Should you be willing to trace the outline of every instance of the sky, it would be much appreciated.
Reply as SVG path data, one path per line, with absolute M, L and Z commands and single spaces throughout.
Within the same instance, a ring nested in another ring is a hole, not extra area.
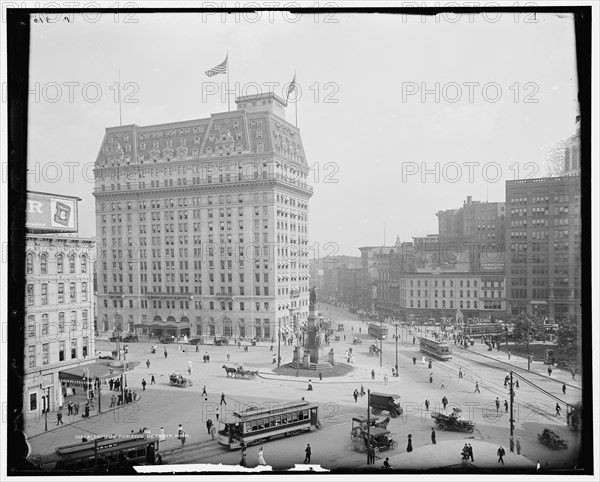
M 73 15 L 70 20 L 32 23 L 29 108 L 28 189 L 80 196 L 79 236 L 95 237 L 95 223 L 92 169 L 107 127 L 120 125 L 116 85 L 120 74 L 122 89 L 122 124 L 151 125 L 206 117 L 226 110 L 224 75 L 209 78 L 203 73 L 229 56 L 230 86 L 242 94 L 270 91 L 285 97 L 284 86 L 296 75 L 300 95 L 287 108 L 286 119 L 294 124 L 296 113 L 315 195 L 310 199 L 309 239 L 322 253 L 360 256 L 359 246 L 374 246 L 438 232 L 436 211 L 461 207 L 468 195 L 480 201 L 504 202 L 506 180 L 546 176 L 544 148 L 575 133 L 577 87 L 574 29 L 570 15 L 512 13 L 430 17 L 377 14 L 294 15 L 286 11 L 239 14 L 157 13 Z

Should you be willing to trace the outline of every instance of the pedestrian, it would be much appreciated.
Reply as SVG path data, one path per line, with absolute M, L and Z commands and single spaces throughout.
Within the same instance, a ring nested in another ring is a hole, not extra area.
M 561 408 L 558 402 L 556 405 L 556 416 L 560 416 Z
M 461 380 L 463 377 L 462 367 L 459 368 L 459 373 L 458 375 Z
M 227 405 L 225 398 L 224 392 L 222 392 L 220 402 L 220 404 L 224 404 Z
M 230 354 L 227 354 L 227 360 L 229 363 L 230 359 Z
M 150 366 L 150 361 L 151 360 L 147 359 L 146 364 L 146 365 L 149 370 Z
M 503 466 L 504 464 L 503 456 L 505 455 L 505 451 L 503 447 L 499 445 L 499 449 L 497 451 L 498 458 L 498 462 L 501 462 Z
M 133 393 L 132 397 L 133 395 L 133 401 L 135 402 L 137 400 L 137 396 L 138 396 L 136 391 L 134 389 L 132 393 Z
M 478 382 L 477 381 L 475 385 L 475 389 L 474 394 L 475 392 L 480 393 L 480 390 Z
M 366 393 L 364 387 L 364 386 L 362 383 L 361 386 L 359 394 L 361 397 L 365 395 Z
M 538 458 L 536 465 L 536 471 L 539 471 L 540 469 L 540 462 Z
M 195 352 L 199 352 L 199 346 L 200 345 L 196 344 Z
M 445 389 L 444 380 L 442 380 L 441 387 L 439 388 L 444 389 Z
M 192 360 L 188 361 L 188 372 L 191 376 L 192 372 L 192 361 L 190 361 Z
M 60 424 L 64 424 L 63 420 L 62 419 L 63 415 L 62 414 L 62 407 L 59 407 L 57 414 L 57 426 Z
M 413 356 L 413 365 L 417 365 L 416 364 L 417 359 L 416 356 Z
M 388 470 L 390 470 L 392 468 L 390 464 L 389 463 L 389 457 L 386 457 L 386 458 L 383 464 L 383 469 Z
M 309 379 L 308 384 L 307 391 L 313 391 L 313 388 L 311 379 Z
M 276 356 L 274 353 L 272 356 L 272 364 L 275 364 L 276 362 Z
M 110 408 L 111 408 L 115 406 L 116 404 L 116 398 L 114 394 L 112 394 L 111 397 L 111 401 L 109 409 Z
M 511 356 L 511 355 L 510 351 L 507 351 L 508 360 L 510 360 Z
M 178 345 L 178 351 L 181 351 L 181 345 Z
M 307 446 L 305 449 L 305 454 L 306 454 L 304 462 L 306 464 L 310 463 L 311 455 L 311 449 L 310 444 L 307 444 Z
M 322 381 L 323 377 L 322 373 L 323 372 L 319 371 L 319 375 L 318 373 L 320 381 Z
M 408 452 L 412 452 L 413 449 L 412 444 L 412 436 L 410 433 L 407 438 L 408 438 L 406 451 Z
M 178 439 L 181 439 L 182 435 L 184 432 L 182 426 L 182 424 L 179 424 L 178 429 Z
M 516 448 L 518 456 L 519 455 L 521 454 L 521 445 L 520 441 L 521 437 L 519 436 L 517 439 L 516 444 Z
M 431 371 L 429 378 L 429 382 L 432 383 L 433 381 L 433 374 Z
M 387 385 L 388 377 L 386 373 L 384 376 L 384 384 Z
M 471 462 L 474 462 L 473 451 L 473 449 L 470 443 L 469 445 L 468 443 L 467 447 L 467 451 L 470 458 Z
M 186 441 L 186 439 L 188 435 L 184 432 L 182 431 L 181 437 L 180 438 L 182 446 L 183 447 Z
M 111 391 L 113 390 L 114 382 L 114 380 L 110 379 L 109 382 L 109 387 Z
M 241 457 L 240 466 L 246 467 L 247 466 L 246 457 L 246 452 L 245 448 L 242 448 Z
M 417 339 L 413 336 L 412 340 L 413 346 L 415 344 L 416 340 Z
M 423 356 L 422 359 L 422 364 L 425 364 L 426 362 L 425 356 Z
M 143 390 L 144 392 L 146 387 L 147 381 L 146 383 L 145 379 L 142 379 L 141 386 L 142 384 Z
M 160 429 L 160 433 L 158 438 L 160 442 L 162 442 L 166 441 L 166 436 L 163 425 L 162 427 L 161 425 Z
M 436 437 L 435 428 L 432 427 L 431 436 L 431 440 L 434 445 L 436 444 Z
M 353 393 L 353 395 L 355 402 L 356 403 L 358 399 L 358 391 L 356 388 Z
M 85 406 L 84 408 L 84 412 L 83 416 L 84 418 L 88 418 L 89 417 L 90 405 L 89 401 L 87 401 Z
M 509 405 L 508 401 L 505 398 L 504 403 L 505 413 L 508 413 Z
M 563 394 L 566 394 L 566 383 L 565 385 L 563 382 L 562 389 Z
M 213 425 L 213 423 L 211 419 L 209 419 L 211 418 L 207 419 L 206 424 L 208 434 L 210 434 L 210 430 Z
M 209 432 L 210 432 L 211 438 L 213 440 L 215 440 L 216 432 L 216 427 L 213 425 L 212 425 Z
M 444 394 L 444 397 L 442 398 L 442 402 L 444 410 L 446 410 L 446 408 L 448 404 L 448 400 Z
M 68 410 L 68 416 L 72 415 L 73 413 L 73 402 L 70 401 L 67 406 Z
M 204 384 L 203 389 L 201 395 L 202 396 L 207 396 L 206 387 Z
M 372 380 L 376 379 L 375 378 L 375 371 L 373 368 L 371 371 Z
M 151 376 L 151 381 L 150 383 L 151 385 L 156 383 L 155 380 L 155 376 L 153 373 Z
M 551 377 L 552 373 L 552 369 L 549 365 L 547 372 L 548 370 L 548 376 Z
M 496 406 L 496 410 L 498 413 L 500 406 L 500 401 L 498 397 L 497 397 L 495 402 Z
M 165 347 L 164 354 L 164 358 L 166 359 L 168 355 L 168 353 Z
M 210 356 L 208 353 L 206 359 L 207 359 L 207 363 L 211 362 L 210 361 Z
M 261 446 L 258 453 L 258 463 L 261 465 L 265 466 L 267 465 L 265 461 L 264 456 L 263 448 Z
M 219 418 L 219 407 L 216 407 L 215 412 L 216 419 L 218 422 Z
M 517 378 L 515 385 L 518 390 L 519 387 L 519 381 Z
M 571 371 L 572 379 L 575 380 L 575 370 L 572 366 L 571 368 Z
M 429 359 L 428 368 L 431 369 L 432 367 L 432 362 L 431 358 Z
M 427 398 L 424 403 L 425 403 L 426 409 L 426 411 L 429 411 L 430 402 Z

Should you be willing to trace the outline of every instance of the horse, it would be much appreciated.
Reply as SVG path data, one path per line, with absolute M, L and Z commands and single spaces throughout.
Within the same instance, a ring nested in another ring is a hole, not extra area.
M 236 376 L 237 372 L 238 371 L 234 368 L 226 367 L 228 366 L 224 365 L 221 367 L 224 368 L 226 370 L 226 374 L 228 378 L 231 375 Z

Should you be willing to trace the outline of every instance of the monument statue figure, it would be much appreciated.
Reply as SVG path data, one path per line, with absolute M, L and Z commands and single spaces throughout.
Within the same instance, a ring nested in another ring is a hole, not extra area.
M 316 288 L 312 287 L 310 293 L 310 305 L 315 305 L 317 301 L 317 299 L 315 289 Z

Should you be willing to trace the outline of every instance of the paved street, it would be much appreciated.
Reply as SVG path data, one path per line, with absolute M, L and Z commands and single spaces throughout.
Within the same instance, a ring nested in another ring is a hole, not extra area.
M 367 325 L 345 310 L 333 307 L 330 318 L 345 325 L 341 341 L 332 344 L 338 361 L 342 361 L 346 348 L 354 347 L 355 370 L 343 377 L 313 381 L 314 391 L 306 391 L 308 378 L 275 375 L 272 371 L 270 344 L 258 344 L 245 352 L 236 346 L 200 345 L 198 353 L 193 346 L 166 345 L 168 358 L 164 357 L 162 344 L 155 355 L 150 354 L 151 343 L 130 343 L 128 359 L 141 362 L 128 376 L 128 387 L 137 389 L 138 402 L 85 419 L 78 418 L 57 428 L 55 414 L 49 414 L 49 432 L 44 432 L 44 420 L 28 420 L 27 431 L 33 454 L 49 454 L 58 446 L 78 442 L 84 434 L 97 435 L 126 434 L 146 426 L 155 434 L 164 426 L 168 439 L 160 445 L 166 464 L 196 463 L 239 464 L 239 453 L 220 446 L 208 435 L 205 423 L 208 418 L 214 419 L 221 393 L 225 393 L 227 405 L 221 407 L 221 416 L 226 419 L 249 403 L 282 402 L 302 399 L 320 402 L 321 430 L 264 444 L 266 462 L 277 469 L 286 469 L 303 462 L 305 445 L 309 442 L 313 448 L 312 462 L 326 468 L 361 467 L 366 464 L 366 455 L 355 450 L 349 435 L 352 416 L 366 415 L 367 396 L 355 402 L 351 393 L 363 383 L 366 390 L 396 393 L 402 397 L 404 416 L 392 420 L 388 428 L 399 445 L 398 449 L 380 453 L 376 462 L 378 469 L 386 456 L 395 468 L 424 468 L 460 464 L 460 452 L 465 442 L 471 443 L 477 455 L 474 465 L 481 467 L 496 466 L 495 452 L 501 443 L 506 449 L 505 467 L 530 467 L 538 460 L 555 468 L 572 465 L 577 445 L 576 434 L 566 427 L 565 405 L 560 418 L 553 413 L 556 401 L 523 382 L 516 391 L 515 438 L 521 436 L 522 456 L 509 453 L 509 414 L 502 408 L 497 414 L 494 401 L 508 399 L 508 390 L 503 385 L 505 370 L 512 369 L 565 402 L 574 403 L 580 399 L 579 382 L 570 380 L 570 374 L 556 369 L 548 379 L 543 363 L 535 363 L 528 375 L 525 362 L 514 355 L 509 362 L 503 353 L 484 351 L 485 346 L 477 344 L 467 351 L 454 347 L 454 358 L 446 363 L 434 360 L 431 371 L 422 361 L 417 344 L 412 344 L 412 335 L 405 333 L 398 345 L 399 378 L 391 377 L 391 368 L 395 363 L 396 345 L 391 336 L 383 343 L 382 368 L 378 356 L 369 355 L 368 347 L 371 341 L 366 333 Z M 471 434 L 437 430 L 437 446 L 431 445 L 432 411 L 442 411 L 441 400 L 444 395 L 449 399 L 448 414 L 454 406 L 463 408 L 463 417 L 476 421 L 475 432 Z M 551 451 L 537 441 L 537 434 L 549 427 L 569 441 L 569 450 Z M 176 372 L 185 375 L 191 360 L 193 387 L 182 388 L 169 386 L 169 373 Z M 255 380 L 227 378 L 223 364 L 260 372 Z M 175 435 L 180 422 L 189 437 L 184 449 Z M 248 466 L 256 465 L 257 446 L 248 448 Z M 281 347 L 284 362 L 291 360 L 292 347 Z M 408 433 L 413 437 L 413 453 L 405 452 Z M 114 344 L 98 341 L 97 350 L 110 350 Z M 110 394 L 105 388 L 102 406 L 108 409 Z M 329 305 L 320 304 L 324 318 L 329 318 Z M 352 346 L 352 336 L 359 336 L 364 344 Z M 562 380 L 569 384 L 566 395 L 561 392 Z M 210 356 L 210 363 L 203 363 L 202 358 L 206 351 Z M 200 397 L 203 385 L 207 387 L 208 397 Z M 423 405 L 426 398 L 432 402 L 428 412 Z M 148 381 L 147 389 L 142 392 L 141 379 Z M 473 393 L 476 380 L 482 393 Z M 464 379 L 458 379 L 459 367 L 464 371 Z M 156 379 L 156 385 L 149 385 L 152 373 Z M 371 379 L 371 369 L 376 371 L 375 381 Z M 150 369 L 146 368 L 145 361 L 150 360 Z M 434 383 L 428 382 L 432 372 Z M 387 387 L 383 375 L 388 374 Z

